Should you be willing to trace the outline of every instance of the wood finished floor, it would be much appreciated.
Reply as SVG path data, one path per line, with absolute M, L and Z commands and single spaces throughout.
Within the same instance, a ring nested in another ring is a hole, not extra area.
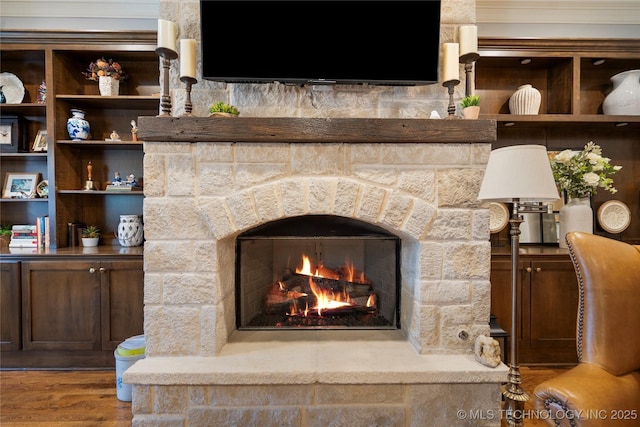
M 0 371 L 0 427 L 123 427 L 132 425 L 131 403 L 119 401 L 116 396 L 115 385 L 115 370 L 98 371 Z M 565 371 L 567 367 L 521 367 L 523 387 L 531 396 L 534 387 L 539 383 Z M 538 427 L 546 426 L 543 420 L 525 419 L 525 426 Z M 525 411 L 533 409 L 533 401 L 525 403 Z

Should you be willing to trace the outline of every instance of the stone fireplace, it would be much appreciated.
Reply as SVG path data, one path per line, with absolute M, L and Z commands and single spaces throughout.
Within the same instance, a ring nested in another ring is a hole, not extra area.
M 499 425 L 500 384 L 506 380 L 507 367 L 488 368 L 473 360 L 474 338 L 489 334 L 490 272 L 489 211 L 477 202 L 477 193 L 496 131 L 494 121 L 476 120 L 250 118 L 140 117 L 139 134 L 145 142 L 145 330 L 148 356 L 126 371 L 124 380 L 133 385 L 133 425 L 352 426 Z M 241 330 L 237 328 L 236 262 L 238 237 L 249 230 L 279 220 L 319 215 L 347 219 L 374 226 L 399 238 L 399 328 L 353 330 Z

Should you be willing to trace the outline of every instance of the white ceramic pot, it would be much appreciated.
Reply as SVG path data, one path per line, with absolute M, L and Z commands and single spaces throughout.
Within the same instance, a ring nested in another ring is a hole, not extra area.
M 606 97 L 603 102 L 603 113 L 606 115 L 640 115 L 640 70 L 631 70 L 619 73 L 611 77 L 613 85 L 613 90 Z
M 591 234 L 593 233 L 593 211 L 591 207 L 589 197 L 583 197 L 579 198 L 570 198 L 566 204 L 559 209 L 559 248 L 567 248 L 567 244 L 565 238 L 566 234 L 573 231 L 579 231 Z
M 509 99 L 509 109 L 511 114 L 520 115 L 536 115 L 538 114 L 541 102 L 541 95 L 539 91 L 530 84 L 526 84 L 519 87 Z
M 99 237 L 93 238 L 82 237 L 82 243 L 84 247 L 94 247 L 98 246 L 99 241 Z
M 111 76 L 99 76 L 99 87 L 100 95 L 105 96 L 117 96 L 119 93 L 119 86 L 120 80 L 112 78 Z

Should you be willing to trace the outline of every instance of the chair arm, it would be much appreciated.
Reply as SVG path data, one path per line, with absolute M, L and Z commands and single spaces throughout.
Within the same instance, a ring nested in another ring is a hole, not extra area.
M 614 376 L 598 366 L 583 363 L 556 377 L 539 384 L 534 391 L 535 407 L 539 414 L 549 410 L 547 422 L 549 426 L 593 427 L 640 426 L 640 371 L 635 371 L 631 373 L 619 376 Z

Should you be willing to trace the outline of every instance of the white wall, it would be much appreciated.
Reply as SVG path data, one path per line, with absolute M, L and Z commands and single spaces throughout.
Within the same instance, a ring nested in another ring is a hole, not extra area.
M 483 37 L 536 38 L 558 37 L 563 38 L 640 38 L 640 0 L 476 0 L 476 11 L 479 35 Z M 46 29 L 97 30 L 156 29 L 159 12 L 159 0 L 67 0 L 61 1 L 39 0 L 0 0 L 0 29 Z M 180 0 L 194 2 L 198 0 Z

